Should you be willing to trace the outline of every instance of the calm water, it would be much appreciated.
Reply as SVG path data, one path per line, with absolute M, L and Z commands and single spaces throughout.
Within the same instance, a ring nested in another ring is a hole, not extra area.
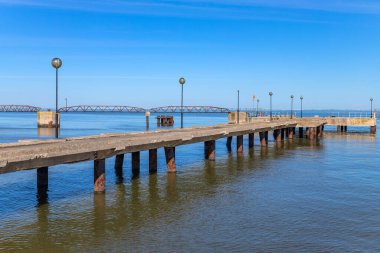
M 350 129 L 349 134 L 336 134 L 331 127 L 320 142 L 314 143 L 299 139 L 276 146 L 271 137 L 268 149 L 261 149 L 256 138 L 254 150 L 248 150 L 246 139 L 244 156 L 238 157 L 235 152 L 228 153 L 224 140 L 217 141 L 217 162 L 203 161 L 203 143 L 177 147 L 176 157 L 178 173 L 167 175 L 163 151 L 159 150 L 159 169 L 156 175 L 148 175 L 147 152 L 141 154 L 141 177 L 132 180 L 130 155 L 126 155 L 124 166 L 124 183 L 117 185 L 113 169 L 114 158 L 107 159 L 106 194 L 93 195 L 93 163 L 89 162 L 52 167 L 49 171 L 49 182 L 48 205 L 38 206 L 36 198 L 36 171 L 26 171 L 0 175 L 0 252 L 380 252 L 380 153 L 377 136 L 368 134 L 369 128 Z M 120 114 L 63 114 L 61 135 L 65 137 L 95 134 L 105 132 L 140 131 L 145 129 L 145 119 L 144 115 Z M 22 139 L 50 138 L 50 132 L 36 130 L 36 114 L 0 114 L 0 142 L 10 142 Z M 186 126 L 226 123 L 226 115 L 185 115 Z M 150 119 L 154 130 L 154 117 Z M 177 125 L 180 118 L 175 117 Z

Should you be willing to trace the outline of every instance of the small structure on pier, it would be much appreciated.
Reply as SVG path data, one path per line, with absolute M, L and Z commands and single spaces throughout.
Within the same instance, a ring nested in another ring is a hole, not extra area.
M 37 112 L 37 120 L 38 128 L 55 128 L 56 124 L 56 113 L 49 110 L 44 112 L 41 111 Z M 58 127 L 60 127 L 60 115 L 58 112 Z
M 157 125 L 160 126 L 173 126 L 174 124 L 174 118 L 173 116 L 161 115 L 156 117 L 157 121 Z
M 229 112 L 228 115 L 228 123 L 230 124 L 245 123 L 249 122 L 248 112 Z

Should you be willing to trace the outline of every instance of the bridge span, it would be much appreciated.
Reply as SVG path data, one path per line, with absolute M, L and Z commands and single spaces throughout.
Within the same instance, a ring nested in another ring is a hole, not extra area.
M 42 110 L 42 108 L 40 107 L 25 105 L 0 105 L 0 112 L 37 112 Z
M 143 108 L 131 106 L 120 106 L 100 105 L 81 105 L 77 106 L 63 107 L 58 110 L 60 112 L 119 112 L 138 113 L 144 113 L 146 110 Z
M 182 110 L 181 106 L 168 106 L 158 107 L 147 109 L 140 107 L 133 106 L 115 105 L 76 105 L 74 106 L 62 107 L 57 110 L 60 112 L 114 112 L 137 113 L 143 113 L 147 112 L 156 113 L 180 113 Z M 227 108 L 212 106 L 183 106 L 183 113 L 228 113 L 232 111 Z M 0 112 L 37 112 L 45 110 L 44 108 L 34 106 L 26 105 L 0 105 Z
M 230 111 L 229 109 L 220 107 L 208 106 L 183 106 L 183 112 L 186 113 L 229 113 Z M 167 106 L 163 107 L 151 108 L 149 111 L 153 113 L 180 113 L 182 109 L 181 106 Z
M 77 106 L 63 107 L 59 109 L 59 112 L 116 112 L 139 113 L 143 113 L 148 111 L 152 113 L 180 113 L 182 109 L 181 106 L 170 106 L 158 107 L 149 109 L 145 109 L 140 107 L 126 106 L 121 106 L 99 105 L 79 105 Z M 183 106 L 183 112 L 186 113 L 228 113 L 231 111 L 227 108 L 210 106 Z

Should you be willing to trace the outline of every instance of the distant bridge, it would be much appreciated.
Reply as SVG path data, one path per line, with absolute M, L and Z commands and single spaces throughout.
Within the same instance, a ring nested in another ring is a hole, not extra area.
M 143 113 L 149 111 L 152 113 L 181 113 L 181 106 L 170 106 L 158 107 L 149 109 L 145 109 L 140 107 L 128 106 L 122 106 L 100 105 L 80 105 L 76 106 L 63 107 L 58 109 L 59 112 L 114 112 L 137 113 Z M 231 110 L 227 108 L 210 106 L 183 106 L 183 113 L 229 113 Z M 26 105 L 0 105 L 0 112 L 38 112 L 44 110 L 40 107 Z
M 206 106 L 183 106 L 183 112 L 186 113 L 229 113 L 230 111 L 229 109 L 220 107 Z M 164 107 L 159 107 L 150 109 L 149 111 L 153 113 L 180 113 L 181 111 L 181 106 L 168 106 Z
M 60 108 L 58 111 L 61 112 L 119 112 L 138 113 L 144 113 L 146 110 L 144 108 L 128 106 L 118 106 L 98 105 L 80 105 L 78 106 L 73 106 Z
M 42 108 L 33 106 L 25 105 L 0 105 L 0 112 L 37 112 L 42 110 Z

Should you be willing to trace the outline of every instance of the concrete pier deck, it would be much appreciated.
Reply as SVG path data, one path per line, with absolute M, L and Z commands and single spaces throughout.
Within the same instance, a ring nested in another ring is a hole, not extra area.
M 259 132 L 260 144 L 263 148 L 268 146 L 268 132 L 273 130 L 273 136 L 276 142 L 283 142 L 285 138 L 293 139 L 297 126 L 299 130 L 300 138 L 303 138 L 303 128 L 306 127 L 306 135 L 311 141 L 322 136 L 325 120 L 288 119 L 269 121 L 259 121 L 251 123 L 235 124 L 226 124 L 203 127 L 196 127 L 181 129 L 162 130 L 149 132 L 103 134 L 95 136 L 48 140 L 41 141 L 37 140 L 24 140 L 16 143 L 0 144 L 0 174 L 23 170 L 37 169 L 37 195 L 40 203 L 45 203 L 48 189 L 48 173 L 49 167 L 62 164 L 90 161 L 94 161 L 94 192 L 100 193 L 105 192 L 105 185 L 106 167 L 105 159 L 115 156 L 115 171 L 118 177 L 122 177 L 124 156 L 127 152 L 132 154 L 131 167 L 133 176 L 140 174 L 140 151 L 149 151 L 149 173 L 157 173 L 157 148 L 164 148 L 167 170 L 170 173 L 176 172 L 175 151 L 175 146 L 204 142 L 204 151 L 205 159 L 211 161 L 216 160 L 216 139 L 227 138 L 227 149 L 231 150 L 232 137 L 236 136 L 236 154 L 243 154 L 243 136 L 248 134 L 248 145 L 251 149 L 254 145 L 254 134 Z
M 199 142 L 211 141 L 227 137 L 246 135 L 252 133 L 269 131 L 297 126 L 297 121 L 287 120 L 289 121 L 251 123 L 235 125 L 218 125 L 206 127 L 196 127 L 181 129 L 163 130 L 150 132 L 109 134 L 105 134 L 94 136 L 43 141 L 33 140 L 20 141 L 16 143 L 4 144 L 0 144 L 0 173 L 44 167 L 67 163 L 71 163 L 92 160 L 102 159 L 125 153 L 129 153 L 166 147 L 172 147 Z

